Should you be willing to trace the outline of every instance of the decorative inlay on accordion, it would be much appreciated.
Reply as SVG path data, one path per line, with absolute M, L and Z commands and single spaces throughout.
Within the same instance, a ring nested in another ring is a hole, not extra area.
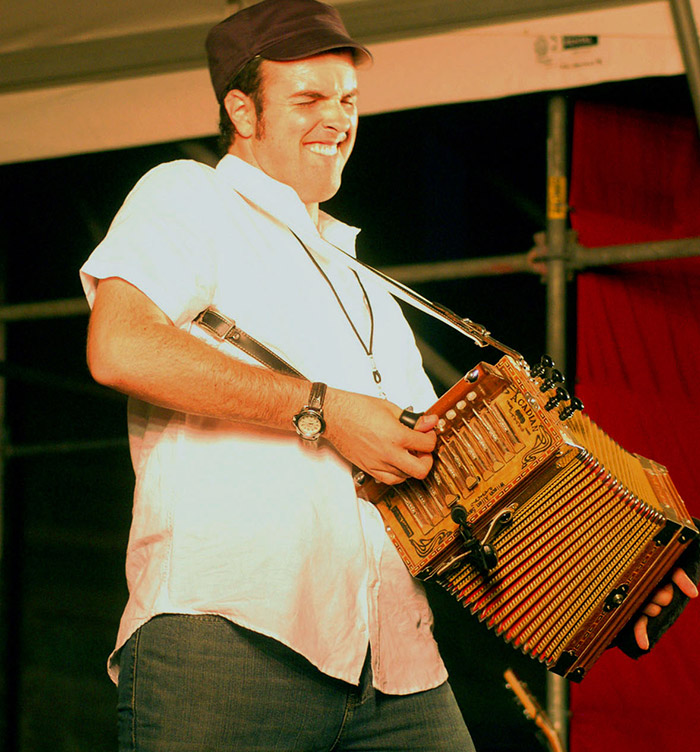
M 578 682 L 634 614 L 698 533 L 664 466 L 624 450 L 582 412 L 573 410 L 567 395 L 541 372 L 537 377 L 508 355 L 495 365 L 479 364 L 428 411 L 440 415 L 434 465 L 428 478 L 389 486 L 370 481 L 362 494 L 377 505 L 390 536 L 412 575 L 440 583 L 474 614 L 515 647 L 557 673 Z

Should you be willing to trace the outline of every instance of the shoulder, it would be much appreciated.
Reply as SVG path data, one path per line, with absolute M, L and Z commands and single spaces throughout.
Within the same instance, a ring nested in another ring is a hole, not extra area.
M 206 227 L 213 217 L 220 216 L 230 209 L 232 198 L 236 195 L 213 167 L 191 160 L 179 160 L 161 164 L 151 169 L 140 179 L 129 193 L 115 219 L 116 224 L 145 217 L 154 222 L 159 216 L 165 221 L 177 224 L 188 223 Z
M 216 170 L 210 166 L 191 160 L 179 160 L 161 164 L 149 170 L 136 184 L 128 197 L 144 197 L 156 199 L 166 197 L 170 199 L 180 196 L 186 198 L 197 194 L 203 190 L 214 190 L 217 183 Z

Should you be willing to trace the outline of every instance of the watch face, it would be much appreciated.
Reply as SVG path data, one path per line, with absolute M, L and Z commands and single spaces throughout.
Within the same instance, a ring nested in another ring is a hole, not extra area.
M 309 411 L 298 416 L 296 423 L 297 428 L 300 434 L 305 437 L 315 437 L 321 433 L 323 426 L 321 418 L 317 415 Z

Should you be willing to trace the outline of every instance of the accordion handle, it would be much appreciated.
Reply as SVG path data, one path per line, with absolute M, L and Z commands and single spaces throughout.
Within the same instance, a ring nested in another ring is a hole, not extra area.
M 399 421 L 403 424 L 412 429 L 414 428 L 419 419 L 424 413 L 418 413 L 412 412 L 410 407 L 405 409 L 404 409 L 399 417 Z

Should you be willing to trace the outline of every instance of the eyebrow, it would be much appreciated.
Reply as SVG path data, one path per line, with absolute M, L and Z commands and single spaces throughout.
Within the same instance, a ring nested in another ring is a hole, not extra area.
M 323 99 L 327 98 L 327 95 L 317 90 L 301 90 L 290 95 L 290 98 L 301 98 L 305 97 L 313 99 Z M 342 94 L 342 98 L 353 98 L 358 96 L 359 92 L 357 88 L 351 90 Z

